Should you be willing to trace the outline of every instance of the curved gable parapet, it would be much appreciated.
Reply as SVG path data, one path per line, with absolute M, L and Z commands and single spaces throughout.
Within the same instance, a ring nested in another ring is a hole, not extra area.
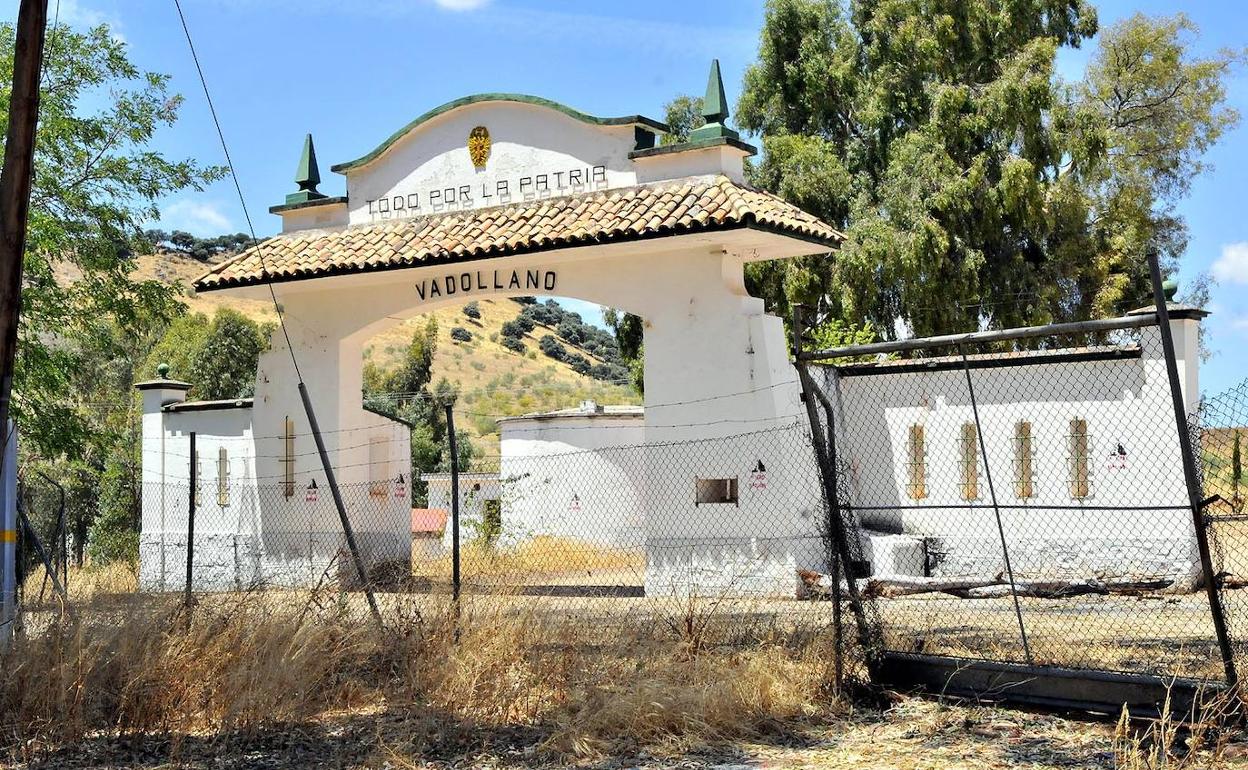
M 602 118 L 593 116 L 557 102 L 537 96 L 508 93 L 486 93 L 462 97 L 425 112 L 391 135 L 372 151 L 354 160 L 333 165 L 330 170 L 340 173 L 346 173 L 370 164 L 382 156 L 406 135 L 426 122 L 464 106 L 490 102 L 510 102 L 548 108 L 590 125 L 609 126 L 639 126 L 655 132 L 666 133 L 670 130 L 666 124 L 641 115 Z

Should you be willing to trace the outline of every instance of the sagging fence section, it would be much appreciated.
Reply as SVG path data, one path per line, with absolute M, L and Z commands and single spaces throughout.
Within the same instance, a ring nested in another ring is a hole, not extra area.
M 1203 460 L 1206 494 L 1194 518 L 1162 331 L 1153 312 L 1103 322 L 839 348 L 809 355 L 811 378 L 826 426 L 826 453 L 834 458 L 840 501 L 864 549 L 859 575 L 865 600 L 880 620 L 880 645 L 884 651 L 1069 668 L 1143 673 L 1219 681 L 1235 677 L 1227 637 L 1218 626 L 1242 611 L 1240 589 L 1248 564 L 1239 518 L 1233 440 L 1248 419 L 1234 395 L 1199 403 L 1194 365 L 1178 370 L 1182 408 L 1193 416 L 1196 457 Z M 1178 308 L 1171 312 L 1174 337 L 1189 362 L 1196 355 L 1198 310 Z M 1200 528 L 1209 541 L 1213 569 L 1204 566 Z

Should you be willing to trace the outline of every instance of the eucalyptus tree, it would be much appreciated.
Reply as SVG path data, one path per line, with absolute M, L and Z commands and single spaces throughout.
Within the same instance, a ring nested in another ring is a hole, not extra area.
M 1200 155 L 1238 117 L 1224 105 L 1224 79 L 1239 55 L 1230 51 L 1199 59 L 1189 51 L 1194 28 L 1184 16 L 1153 20 L 1139 15 L 1102 32 L 1084 80 L 1064 84 L 1054 70 L 1059 48 L 1084 46 L 1099 31 L 1095 9 L 1085 0 L 850 0 L 769 0 L 757 61 L 748 69 L 736 117 L 743 128 L 761 137 L 764 153 L 752 170 L 753 181 L 845 230 L 849 238 L 835 259 L 811 258 L 750 266 L 750 287 L 786 316 L 788 302 L 800 300 L 854 324 L 868 322 L 888 334 L 902 323 L 918 334 L 1103 315 L 1147 301 L 1145 254 L 1156 249 L 1171 265 L 1185 244 L 1184 229 L 1172 206 L 1201 168 Z

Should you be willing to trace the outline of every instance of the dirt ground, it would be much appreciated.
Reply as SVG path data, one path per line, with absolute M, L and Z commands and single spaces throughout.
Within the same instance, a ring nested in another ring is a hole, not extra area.
M 142 768 L 186 768 L 224 770 L 283 768 L 545 768 L 573 766 L 591 768 L 677 768 L 729 770 L 752 768 L 885 768 L 907 770 L 974 768 L 1030 768 L 1034 770 L 1115 767 L 1114 725 L 1054 715 L 898 697 L 885 709 L 863 709 L 846 719 L 826 724 L 776 725 L 773 732 L 749 742 L 705 747 L 677 756 L 622 755 L 584 764 L 562 762 L 542 749 L 546 731 L 542 726 L 504 730 L 479 730 L 468 724 L 448 722 L 418 711 L 345 715 L 318 723 L 227 735 L 212 739 L 186 737 L 179 740 L 147 736 L 103 738 L 48 753 L 9 766 L 23 770 Z M 1248 747 L 1235 746 L 1223 767 L 1248 767 Z

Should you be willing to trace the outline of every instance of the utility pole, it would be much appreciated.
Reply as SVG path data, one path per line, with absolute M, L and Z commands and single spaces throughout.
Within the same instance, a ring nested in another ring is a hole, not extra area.
M 3 167 L 0 171 L 0 439 L 0 479 L 15 479 L 16 452 L 11 450 L 15 432 L 10 421 L 10 405 L 18 331 L 26 231 L 33 172 L 35 136 L 38 117 L 40 73 L 45 40 L 48 0 L 21 0 L 17 20 L 12 83 Z M 0 577 L 6 585 L 15 568 L 16 523 L 12 517 L 4 517 L 0 530 Z M 5 590 L 0 614 L 10 618 L 16 596 Z M 9 505 L 15 502 L 16 483 L 6 490 Z
M 17 20 L 13 78 L 3 169 L 0 173 L 0 426 L 4 426 L 6 439 L 17 341 L 26 232 L 32 179 L 36 127 L 38 118 L 40 72 L 44 46 L 48 0 L 22 0 Z

